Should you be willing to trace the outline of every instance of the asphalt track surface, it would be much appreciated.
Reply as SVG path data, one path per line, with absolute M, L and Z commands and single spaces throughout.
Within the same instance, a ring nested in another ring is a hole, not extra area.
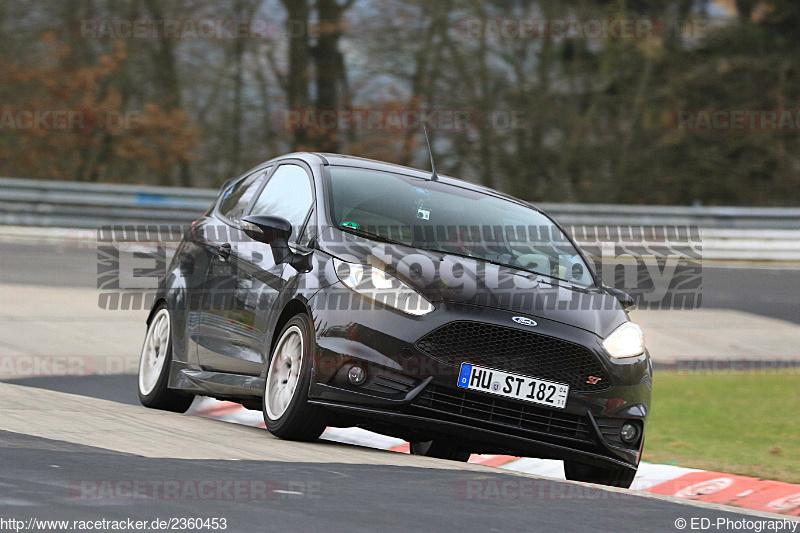
M 331 447 L 331 461 L 317 463 L 267 460 L 211 460 L 144 457 L 128 453 L 0 430 L 0 518 L 55 520 L 147 520 L 174 518 L 225 518 L 230 531 L 406 531 L 410 530 L 459 531 L 676 531 L 675 520 L 764 520 L 758 517 L 731 510 L 638 495 L 627 491 L 609 491 L 602 488 L 501 472 L 364 464 L 337 463 L 335 449 Z M 83 492 L 82 483 L 122 479 L 145 480 L 152 484 L 210 479 L 248 486 L 256 480 L 267 486 L 265 496 L 236 498 L 223 491 L 222 496 L 206 500 L 165 496 L 142 502 L 126 497 L 96 498 L 101 492 Z M 77 378 L 41 378 L 14 382 L 20 384 L 131 403 L 136 380 L 133 375 Z M 232 437 L 253 428 L 225 424 Z M 496 498 L 503 487 L 511 487 L 506 497 Z M 270 443 L 265 433 L 265 448 Z
M 0 449 L 5 465 L 0 476 L 5 494 L 0 504 L 1 517 L 34 517 L 46 520 L 126 519 L 145 520 L 173 517 L 226 518 L 229 531 L 397 531 L 420 530 L 443 531 L 576 531 L 581 530 L 612 531 L 631 530 L 642 526 L 649 531 L 675 531 L 674 521 L 680 517 L 707 518 L 714 522 L 719 518 L 742 519 L 741 515 L 618 493 L 595 492 L 596 501 L 560 498 L 492 501 L 460 497 L 458 488 L 475 479 L 473 472 L 369 465 L 317 464 L 266 461 L 229 461 L 154 459 L 0 431 Z M 260 501 L 235 501 L 214 500 L 198 502 L 164 499 L 145 502 L 123 501 L 79 501 L 80 489 L 64 491 L 65 487 L 76 487 L 76 480 L 108 477 L 134 471 L 137 478 L 156 481 L 187 480 L 210 475 L 228 481 L 268 480 L 267 486 L 302 494 L 275 493 Z M 546 480 L 531 480 L 534 495 L 540 485 L 542 493 L 567 494 L 564 484 Z M 481 476 L 484 483 L 512 481 L 520 479 L 499 473 Z
M 140 405 L 137 390 L 137 379 L 135 375 L 120 374 L 118 375 L 68 376 L 52 377 L 36 377 L 17 379 L 9 382 L 14 384 L 90 397 L 132 405 Z
M 733 267 L 704 265 L 702 273 L 702 309 L 728 309 L 748 312 L 763 316 L 785 320 L 800 324 L 800 266 L 796 265 L 757 268 L 745 265 Z M 11 284 L 25 284 L 67 287 L 97 287 L 97 252 L 93 250 L 81 250 L 59 245 L 31 244 L 0 242 L 0 283 Z

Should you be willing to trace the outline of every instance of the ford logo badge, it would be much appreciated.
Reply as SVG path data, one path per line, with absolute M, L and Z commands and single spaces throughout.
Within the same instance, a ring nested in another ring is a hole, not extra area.
M 533 320 L 526 317 L 518 316 L 514 316 L 512 320 L 522 325 L 532 327 L 537 325 L 537 322 Z

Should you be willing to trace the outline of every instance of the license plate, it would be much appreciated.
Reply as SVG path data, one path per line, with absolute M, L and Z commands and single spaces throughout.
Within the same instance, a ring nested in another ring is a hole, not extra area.
M 459 387 L 493 394 L 514 399 L 559 408 L 565 408 L 570 386 L 536 378 L 509 373 L 493 369 L 462 363 L 457 383 Z

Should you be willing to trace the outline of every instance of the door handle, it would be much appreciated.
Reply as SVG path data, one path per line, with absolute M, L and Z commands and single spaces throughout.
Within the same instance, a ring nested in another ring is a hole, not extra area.
M 232 250 L 230 243 L 225 243 L 220 245 L 217 249 L 217 254 L 221 260 L 226 261 L 230 257 Z

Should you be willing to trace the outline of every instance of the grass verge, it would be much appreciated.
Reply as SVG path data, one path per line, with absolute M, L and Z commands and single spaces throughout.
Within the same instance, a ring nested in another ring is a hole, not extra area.
M 782 373 L 761 375 L 745 374 L 712 375 L 706 374 L 689 375 L 658 371 L 654 377 L 652 409 L 648 420 L 643 461 L 670 464 L 795 483 L 800 483 L 800 375 Z

